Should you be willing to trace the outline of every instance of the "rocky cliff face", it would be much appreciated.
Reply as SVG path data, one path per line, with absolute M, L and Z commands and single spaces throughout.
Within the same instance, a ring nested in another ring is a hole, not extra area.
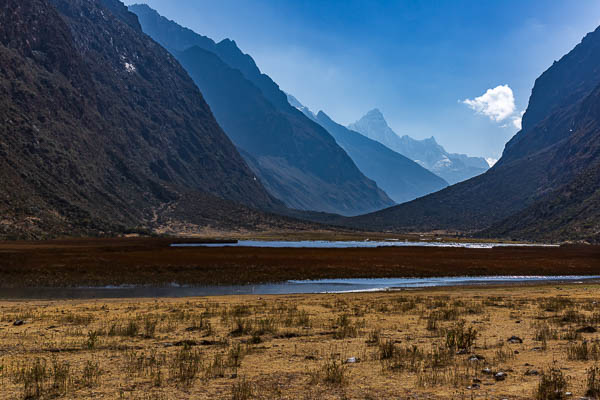
M 567 115 L 574 116 L 576 112 L 574 108 L 594 90 L 600 82 L 600 27 L 593 32 L 589 33 L 573 50 L 556 62 L 537 79 L 533 88 L 529 104 L 522 121 L 522 130 L 507 143 L 502 159 L 504 163 L 536 152 L 543 148 L 550 146 L 567 137 L 572 133 L 576 120 L 561 117 Z M 549 120 L 545 122 L 545 129 L 540 130 L 536 127 L 549 118 L 556 120 L 560 117 L 562 127 L 553 127 Z
M 195 84 L 171 55 L 141 32 L 137 19 L 119 2 L 112 0 L 7 0 L 0 7 L 0 179 L 2 183 L 0 234 L 33 237 L 122 231 L 131 227 L 148 226 L 160 206 L 180 199 L 183 193 L 196 191 L 212 194 L 212 199 L 225 198 L 259 208 L 278 205 L 261 185 L 217 123 Z
M 242 53 L 232 41 L 228 40 L 218 43 L 182 27 L 162 17 L 147 6 L 132 6 L 131 10 L 138 13 L 144 31 L 172 52 L 186 69 L 205 96 L 218 121 L 242 153 L 251 168 L 274 196 L 284 201 L 287 206 L 302 210 L 312 210 L 354 215 L 380 209 L 395 204 L 373 181 L 365 177 L 348 156 L 327 131 L 289 104 L 286 96 L 269 77 L 260 73 L 252 58 Z
M 448 153 L 443 147 L 439 145 L 433 137 L 422 140 L 417 140 L 405 135 L 400 137 L 389 127 L 383 115 L 377 108 L 370 111 L 358 121 L 350 125 L 349 128 L 383 144 L 393 150 L 411 159 L 452 184 L 460 182 L 481 174 L 489 169 L 489 165 L 483 157 L 471 157 L 461 154 Z

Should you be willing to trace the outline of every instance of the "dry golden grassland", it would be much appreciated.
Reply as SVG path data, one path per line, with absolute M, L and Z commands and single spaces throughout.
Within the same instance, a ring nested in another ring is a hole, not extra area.
M 600 323 L 600 286 L 593 284 L 569 285 L 452 288 L 383 293 L 216 297 L 209 298 L 59 301 L 0 301 L 0 399 L 74 398 L 139 399 L 550 399 L 575 398 L 600 395 L 600 371 L 597 367 L 600 356 L 600 335 L 594 332 Z M 522 339 L 524 343 L 509 343 L 512 335 Z

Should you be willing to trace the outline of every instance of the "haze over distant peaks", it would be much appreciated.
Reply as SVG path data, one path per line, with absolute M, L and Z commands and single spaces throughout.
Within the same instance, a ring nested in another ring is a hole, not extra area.
M 220 125 L 238 148 L 246 162 L 269 192 L 290 207 L 301 210 L 332 212 L 344 215 L 355 215 L 388 207 L 395 203 L 372 181 L 368 180 L 327 131 L 288 103 L 287 97 L 267 75 L 262 74 L 251 57 L 240 50 L 232 40 L 227 39 L 217 43 L 159 15 L 156 11 L 145 5 L 134 5 L 129 8 L 138 15 L 143 31 L 172 53 L 187 71 L 201 91 Z
M 472 157 L 462 154 L 449 153 L 440 145 L 436 141 L 434 137 L 422 140 L 417 140 L 405 135 L 400 137 L 390 128 L 380 110 L 374 108 L 356 122 L 347 127 L 383 144 L 393 150 L 413 160 L 452 184 L 466 180 L 483 173 L 491 166 L 483 157 Z
M 319 124 L 328 131 L 352 159 L 362 172 L 369 178 L 373 180 L 397 203 L 402 203 L 442 189 L 448 185 L 445 181 L 415 162 L 380 143 L 347 128 L 335 122 L 321 110 L 316 115 L 309 109 L 303 105 L 293 96 L 288 94 L 288 100 L 290 104 L 303 112 L 306 116 Z
M 397 143 L 398 136 L 388 125 L 383 115 L 379 109 L 375 108 L 367 113 L 358 121 L 348 126 L 348 128 L 356 131 L 391 148 L 393 150 L 398 151 L 395 147 Z
M 286 93 L 287 95 L 288 101 L 290 105 L 296 108 L 302 112 L 308 117 L 314 121 L 316 121 L 318 116 L 314 114 L 310 109 L 299 102 L 299 100 L 292 95 L 288 93 Z

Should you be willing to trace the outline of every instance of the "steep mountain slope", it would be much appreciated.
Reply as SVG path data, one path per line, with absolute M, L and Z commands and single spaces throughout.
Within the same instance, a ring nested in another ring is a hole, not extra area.
M 565 125 L 560 129 L 549 129 L 532 134 L 529 133 L 546 118 L 556 118 L 560 109 L 564 115 L 571 107 L 577 107 L 578 102 L 585 97 L 600 84 L 600 27 L 593 32 L 589 33 L 573 50 L 556 62 L 537 79 L 533 88 L 529 104 L 522 120 L 522 130 L 513 137 L 507 144 L 502 159 L 504 163 L 538 151 L 542 148 L 549 146 L 564 138 L 573 128 L 574 121 L 564 120 Z
M 353 160 L 363 173 L 378 184 L 396 203 L 403 203 L 447 187 L 447 182 L 432 173 L 411 160 L 393 151 L 380 143 L 348 129 L 332 120 L 322 111 L 315 115 L 305 107 L 300 105 L 299 109 L 303 110 L 307 116 L 311 117 L 328 131 Z M 290 104 L 294 103 L 294 98 L 290 98 Z M 300 102 L 295 100 L 296 108 Z
M 311 210 L 353 215 L 380 209 L 392 205 L 393 201 L 372 181 L 366 178 L 328 132 L 289 104 L 285 95 L 268 77 L 261 75 L 251 58 L 243 54 L 230 40 L 217 44 L 162 17 L 147 6 L 133 6 L 129 8 L 139 14 L 143 30 L 173 53 L 187 70 L 206 98 L 221 126 L 238 147 L 250 166 L 272 194 L 285 202 L 287 206 L 303 210 Z M 279 100 L 282 95 L 285 105 Z
M 145 4 L 135 4 L 128 8 L 137 15 L 144 30 L 164 47 L 173 52 L 180 52 L 196 46 L 215 54 L 229 66 L 238 70 L 261 91 L 267 100 L 277 108 L 287 110 L 289 106 L 286 96 L 269 76 L 262 74 L 251 56 L 244 54 L 233 40 L 225 39 L 218 43 L 207 37 L 200 35 L 193 31 L 163 17 L 153 9 Z
M 541 199 L 522 211 L 493 226 L 482 233 L 486 236 L 494 236 L 535 239 L 540 240 L 586 240 L 598 243 L 600 239 L 600 85 L 577 106 L 577 112 L 567 120 L 572 121 L 572 133 L 556 145 L 555 157 L 549 164 L 551 177 L 562 177 L 565 173 L 564 169 L 568 168 L 572 171 L 582 171 L 569 173 L 574 178 L 569 180 L 562 178 L 568 182 L 541 197 Z
M 489 166 L 485 159 L 480 157 L 472 157 L 462 154 L 449 153 L 432 138 L 421 140 L 417 140 L 405 135 L 400 137 L 389 127 L 383 115 L 377 108 L 370 111 L 358 121 L 349 125 L 349 129 L 359 132 L 367 137 L 380 142 L 395 151 L 411 159 L 446 180 L 451 184 L 460 182 L 481 174 L 488 170 Z
M 597 203 L 598 189 L 597 169 L 600 162 L 600 90 L 595 79 L 584 79 L 570 72 L 593 70 L 600 55 L 600 31 L 596 30 L 571 52 L 551 67 L 551 71 L 561 71 L 560 78 L 555 81 L 544 78 L 536 81 L 528 109 L 537 110 L 545 109 L 549 114 L 544 117 L 537 116 L 538 123 L 532 126 L 530 121 L 508 145 L 501 160 L 485 174 L 421 199 L 380 212 L 352 220 L 352 224 L 381 229 L 404 229 L 423 230 L 442 229 L 471 231 L 486 229 L 481 235 L 488 235 L 538 239 L 597 239 L 600 221 L 594 207 Z M 540 106 L 538 93 L 554 93 L 561 92 L 560 98 L 570 99 L 564 103 L 548 104 L 544 96 Z M 575 83 L 565 82 L 570 75 Z
M 7 0 L 0 8 L 0 172 L 1 189 L 0 194 L 0 234 L 32 237 L 113 231 L 150 224 L 158 208 L 165 204 L 177 203 L 185 193 L 197 191 L 211 193 L 210 200 L 216 202 L 221 197 L 259 208 L 280 207 L 261 185 L 217 123 L 194 83 L 171 55 L 141 32 L 136 18 L 120 2 L 113 0 L 35 0 L 27 1 Z
M 558 241 L 586 241 L 598 244 L 600 240 L 600 165 L 596 164 L 585 171 L 570 183 L 544 197 L 544 199 L 484 231 L 480 235 L 484 237 L 504 237 L 519 240 Z

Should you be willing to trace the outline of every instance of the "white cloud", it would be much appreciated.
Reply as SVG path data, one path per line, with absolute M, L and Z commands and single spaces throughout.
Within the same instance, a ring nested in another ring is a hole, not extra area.
M 522 128 L 522 118 L 525 112 L 526 111 L 522 111 L 518 116 L 514 116 L 512 119 L 512 123 L 515 128 L 520 131 Z
M 514 95 L 512 89 L 507 85 L 500 85 L 492 89 L 489 89 L 482 95 L 473 99 L 467 99 L 462 102 L 478 113 L 486 116 L 496 122 L 500 122 L 506 119 L 512 115 L 516 110 Z

